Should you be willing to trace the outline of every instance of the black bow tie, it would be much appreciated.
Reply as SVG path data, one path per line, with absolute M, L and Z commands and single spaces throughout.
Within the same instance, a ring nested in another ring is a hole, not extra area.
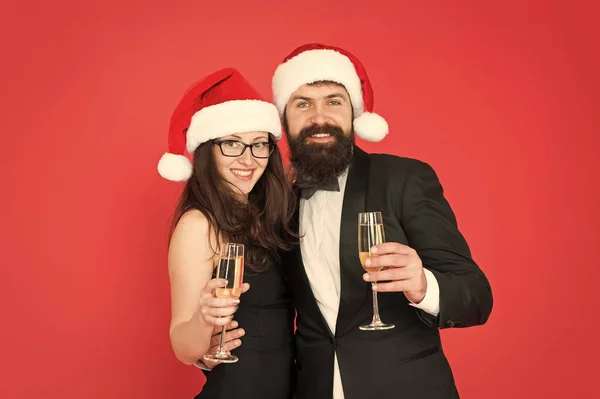
M 314 184 L 309 182 L 301 181 L 296 182 L 295 186 L 300 189 L 300 195 L 302 198 L 309 199 L 318 191 L 321 190 L 330 191 L 334 191 L 339 192 L 340 190 L 338 181 L 337 180 L 329 184 Z

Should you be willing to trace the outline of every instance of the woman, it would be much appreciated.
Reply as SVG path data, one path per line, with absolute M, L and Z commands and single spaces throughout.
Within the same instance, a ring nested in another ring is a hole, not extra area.
M 216 72 L 193 85 L 185 94 L 173 114 L 169 135 L 169 152 L 159 160 L 158 171 L 164 178 L 177 181 L 187 181 L 176 212 L 169 251 L 169 272 L 171 288 L 172 315 L 170 333 L 171 342 L 176 357 L 185 364 L 195 364 L 208 350 L 213 331 L 230 322 L 234 314 L 239 325 L 245 332 L 243 344 L 233 352 L 239 359 L 238 363 L 220 365 L 208 373 L 207 381 L 197 398 L 231 398 L 238 397 L 283 399 L 292 397 L 294 372 L 293 310 L 277 251 L 290 249 L 294 237 L 289 225 L 293 213 L 295 197 L 286 182 L 280 154 L 275 143 L 281 136 L 280 120 L 275 105 L 262 101 L 238 71 L 229 68 Z M 224 286 L 219 279 L 212 279 L 218 260 L 220 246 L 228 242 L 242 243 L 245 247 L 245 268 L 243 293 L 240 300 L 215 298 L 215 288 Z M 183 155 L 184 147 L 193 155 L 193 164 Z

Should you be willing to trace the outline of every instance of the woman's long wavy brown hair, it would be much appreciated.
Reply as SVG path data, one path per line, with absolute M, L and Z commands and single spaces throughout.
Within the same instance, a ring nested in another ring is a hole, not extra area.
M 193 154 L 193 173 L 185 186 L 174 215 L 172 229 L 176 226 L 182 215 L 191 210 L 196 209 L 203 213 L 209 220 L 211 234 L 215 234 L 218 243 L 233 242 L 245 244 L 245 268 L 252 272 L 261 272 L 268 268 L 270 259 L 279 259 L 279 250 L 289 250 L 297 240 L 297 235 L 292 231 L 290 224 L 296 204 L 296 198 L 286 180 L 280 152 L 276 145 L 263 174 L 249 193 L 247 203 L 240 201 L 234 194 L 235 189 L 218 171 L 214 157 L 213 142 L 209 141 L 200 145 Z M 269 141 L 274 142 L 273 136 L 269 133 Z M 219 253 L 219 248 L 213 248 L 214 253 Z

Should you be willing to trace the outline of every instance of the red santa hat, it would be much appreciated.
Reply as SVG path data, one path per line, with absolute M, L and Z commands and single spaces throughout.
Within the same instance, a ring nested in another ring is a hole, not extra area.
M 384 118 L 372 112 L 374 100 L 373 90 L 365 69 L 359 60 L 349 52 L 340 48 L 316 43 L 300 46 L 285 58 L 282 64 L 277 67 L 272 80 L 273 99 L 281 117 L 283 115 L 288 101 L 292 94 L 302 85 L 322 81 L 331 81 L 343 85 L 348 93 L 353 107 L 354 115 L 353 125 L 355 133 L 364 140 L 375 142 L 381 141 L 388 134 L 389 128 Z
M 234 134 L 256 131 L 263 131 L 273 134 L 276 140 L 281 139 L 282 129 L 280 119 L 276 107 L 263 99 L 237 69 L 226 68 L 215 72 L 190 86 L 181 99 L 171 117 L 168 135 L 168 151 L 159 160 L 157 169 L 161 176 L 172 181 L 187 181 L 192 173 L 192 164 L 184 152 L 193 153 L 199 145 L 210 140 Z

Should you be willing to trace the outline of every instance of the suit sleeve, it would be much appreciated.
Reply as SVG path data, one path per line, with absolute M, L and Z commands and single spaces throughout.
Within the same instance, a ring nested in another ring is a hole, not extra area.
M 446 328 L 453 327 L 466 327 L 484 324 L 489 317 L 493 304 L 491 288 L 487 278 L 472 258 L 467 242 L 458 229 L 455 216 L 443 193 L 443 189 L 435 172 L 428 164 L 417 162 L 408 174 L 404 188 L 401 215 L 401 222 L 408 239 L 409 246 L 416 250 L 422 261 L 424 267 L 432 272 L 439 284 L 439 313 L 437 317 L 427 313 L 421 309 L 416 310 L 421 320 L 432 327 Z

